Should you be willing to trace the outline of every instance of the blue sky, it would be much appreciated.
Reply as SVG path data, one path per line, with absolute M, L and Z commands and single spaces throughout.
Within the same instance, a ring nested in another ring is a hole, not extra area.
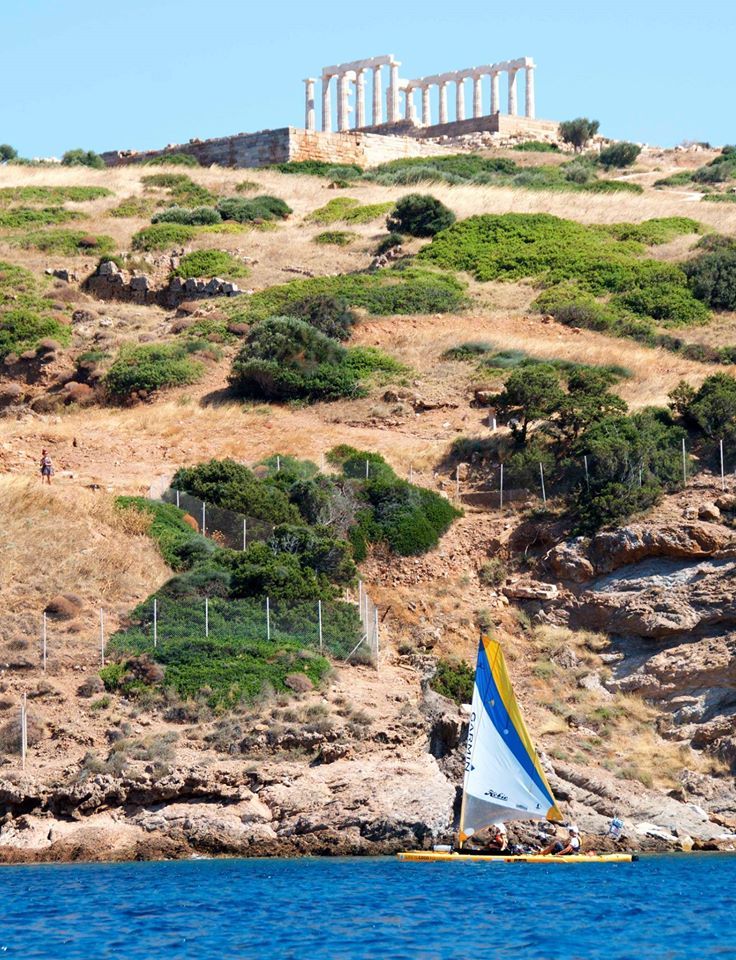
M 736 39 L 736 4 L 722 0 L 708 3 L 646 0 L 616 2 L 553 0 L 423 0 L 372 0 L 368 3 L 282 0 L 132 0 L 109 4 L 88 0 L 6 0 L 0 3 L 0 34 L 3 46 L 0 138 L 28 156 L 60 155 L 65 149 L 153 148 L 169 143 L 287 125 L 303 125 L 303 77 L 318 74 L 323 65 L 392 52 L 402 63 L 402 77 L 413 77 L 526 55 L 537 60 L 537 116 L 556 120 L 584 115 L 600 119 L 603 134 L 670 146 L 686 138 L 722 143 L 736 141 L 734 46 Z

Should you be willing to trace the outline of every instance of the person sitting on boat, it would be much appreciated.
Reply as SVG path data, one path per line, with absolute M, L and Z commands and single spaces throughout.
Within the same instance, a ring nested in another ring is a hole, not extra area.
M 568 837 L 567 842 L 560 840 L 556 840 L 540 851 L 540 855 L 553 855 L 566 856 L 580 854 L 581 844 L 578 828 L 574 825 L 569 825 L 567 829 L 568 831 Z
M 488 852 L 493 854 L 496 853 L 503 853 L 508 852 L 508 837 L 505 825 L 501 822 L 494 822 L 490 829 L 490 838 L 488 844 Z

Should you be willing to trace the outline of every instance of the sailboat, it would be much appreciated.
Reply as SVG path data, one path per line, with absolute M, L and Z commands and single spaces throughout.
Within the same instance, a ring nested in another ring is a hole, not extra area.
M 399 859 L 407 861 L 484 861 L 507 862 L 516 861 L 539 862 L 619 862 L 632 860 L 632 854 L 576 854 L 564 856 L 533 854 L 488 854 L 462 849 L 467 841 L 481 830 L 498 821 L 525 820 L 544 820 L 560 823 L 564 819 L 535 750 L 514 694 L 502 650 L 498 642 L 482 635 L 479 647 L 465 757 L 465 768 L 457 850 L 438 848 L 432 851 L 407 851 L 398 854 Z

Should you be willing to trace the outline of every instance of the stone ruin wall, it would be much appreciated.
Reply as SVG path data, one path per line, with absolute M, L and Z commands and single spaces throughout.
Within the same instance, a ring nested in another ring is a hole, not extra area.
M 203 166 L 216 165 L 227 167 L 257 168 L 293 160 L 320 160 L 334 164 L 355 163 L 368 168 L 398 158 L 436 155 L 444 151 L 456 152 L 457 148 L 427 138 L 457 137 L 477 132 L 499 133 L 503 136 L 524 135 L 554 137 L 557 131 L 557 123 L 502 114 L 441 124 L 426 128 L 417 128 L 408 122 L 393 124 L 390 131 L 385 125 L 369 131 L 322 132 L 290 127 L 200 141 L 145 152 L 111 151 L 101 154 L 108 167 L 141 162 L 170 153 L 192 154 Z

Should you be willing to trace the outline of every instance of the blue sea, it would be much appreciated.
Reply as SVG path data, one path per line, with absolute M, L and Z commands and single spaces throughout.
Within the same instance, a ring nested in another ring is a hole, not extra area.
M 147 960 L 257 958 L 298 958 L 302 960 L 409 960 L 474 960 L 478 958 L 621 960 L 685 960 L 736 957 L 736 855 L 648 856 L 633 864 L 410 864 L 391 859 L 201 860 L 184 862 L 0 867 L 0 957 L 57 960 Z

